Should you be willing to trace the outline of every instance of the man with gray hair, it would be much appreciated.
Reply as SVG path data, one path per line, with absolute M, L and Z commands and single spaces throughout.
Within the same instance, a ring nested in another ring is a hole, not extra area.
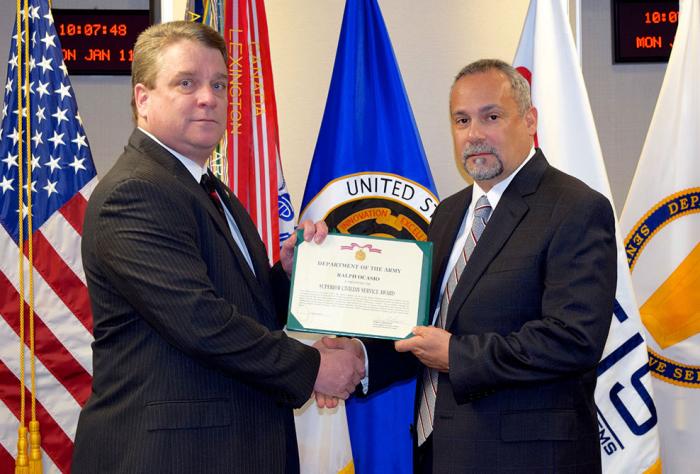
M 607 199 L 578 180 L 550 166 L 541 150 L 534 146 L 538 113 L 531 103 L 528 83 L 514 68 L 499 60 L 480 60 L 465 67 L 456 78 L 450 93 L 450 116 L 455 152 L 475 184 L 442 201 L 434 213 L 428 237 L 434 244 L 432 290 L 433 325 L 415 328 L 413 337 L 391 344 L 364 340 L 368 355 L 369 391 L 377 391 L 398 378 L 419 373 L 416 413 L 416 472 L 455 473 L 576 472 L 595 473 L 601 470 L 594 391 L 597 364 L 604 348 L 612 314 L 616 281 L 616 252 L 613 211 Z M 352 341 L 340 339 L 328 342 L 336 347 L 355 345 Z

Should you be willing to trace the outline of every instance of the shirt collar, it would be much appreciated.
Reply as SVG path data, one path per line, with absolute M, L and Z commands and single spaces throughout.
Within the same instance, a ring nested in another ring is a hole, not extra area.
M 197 182 L 198 184 L 201 180 L 202 175 L 206 174 L 207 170 L 206 166 L 202 167 L 194 161 L 185 156 L 162 143 L 159 139 L 149 132 L 140 127 L 137 128 L 164 148 L 179 160 L 185 167 Z

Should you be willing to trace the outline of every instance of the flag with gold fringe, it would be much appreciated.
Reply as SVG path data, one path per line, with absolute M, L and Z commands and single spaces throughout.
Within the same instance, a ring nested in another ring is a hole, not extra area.
M 83 217 L 88 198 L 97 180 L 88 142 L 77 107 L 75 94 L 68 76 L 48 0 L 23 0 L 17 2 L 18 13 L 11 42 L 0 127 L 0 335 L 0 473 L 47 472 L 70 472 L 74 434 L 80 409 L 90 394 L 92 366 L 90 345 L 92 341 L 92 319 L 80 252 Z M 24 433 L 29 427 L 29 441 Z

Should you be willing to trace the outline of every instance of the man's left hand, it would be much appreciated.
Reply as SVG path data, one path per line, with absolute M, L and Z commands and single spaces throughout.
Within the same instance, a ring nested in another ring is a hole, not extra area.
M 452 334 L 443 329 L 432 326 L 419 326 L 414 328 L 412 332 L 415 336 L 408 339 L 395 341 L 395 349 L 399 352 L 411 352 L 426 366 L 446 373 L 449 369 L 449 341 Z
M 311 220 L 306 220 L 297 225 L 297 230 L 302 229 L 305 242 L 313 240 L 317 245 L 323 242 L 328 233 L 328 228 L 324 221 L 319 221 L 314 224 Z M 297 241 L 297 234 L 295 230 L 289 239 L 284 242 L 280 250 L 280 260 L 283 268 L 289 277 L 291 275 L 293 264 L 294 248 Z

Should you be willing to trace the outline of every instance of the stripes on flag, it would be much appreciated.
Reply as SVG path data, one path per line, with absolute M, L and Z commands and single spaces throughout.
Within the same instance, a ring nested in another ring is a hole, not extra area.
M 18 113 L 17 67 L 29 68 L 29 91 L 32 140 L 22 145 L 24 160 L 30 147 L 32 155 L 32 215 L 37 416 L 41 429 L 44 472 L 69 472 L 75 431 L 80 409 L 90 396 L 92 365 L 90 345 L 92 341 L 92 317 L 80 253 L 80 243 L 87 200 L 97 180 L 87 139 L 78 114 L 75 96 L 63 62 L 60 41 L 55 29 L 47 0 L 29 0 L 29 64 L 25 64 L 17 53 L 17 34 L 14 30 L 10 50 L 0 129 L 0 303 L 0 401 L 0 472 L 14 472 L 20 411 L 19 318 L 20 312 L 18 231 L 18 167 L 27 165 L 19 162 L 18 141 Z M 24 313 L 26 319 L 30 313 L 28 279 L 30 265 L 25 216 L 24 267 L 25 282 Z M 26 422 L 30 420 L 29 405 L 29 324 L 25 320 L 25 394 L 27 402 Z M 28 199 L 23 189 L 25 206 Z

